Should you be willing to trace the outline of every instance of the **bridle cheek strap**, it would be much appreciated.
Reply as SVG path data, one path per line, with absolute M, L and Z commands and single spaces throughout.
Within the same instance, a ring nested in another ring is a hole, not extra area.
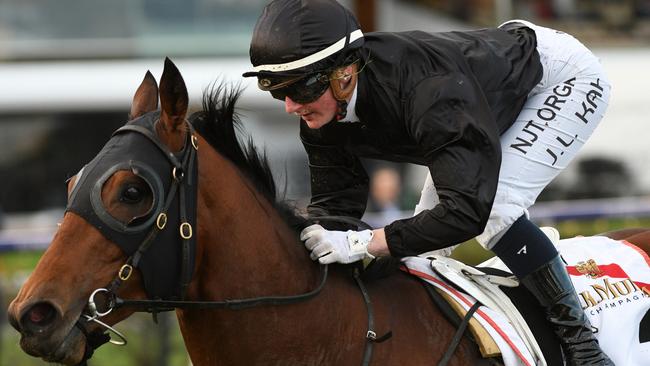
M 131 131 L 139 133 L 146 137 L 158 147 L 168 159 L 172 166 L 172 179 L 171 186 L 165 198 L 162 210 L 158 215 L 153 226 L 138 248 L 127 260 L 120 270 L 117 277 L 107 288 L 111 293 L 115 293 L 123 281 L 129 278 L 134 268 L 139 268 L 140 264 L 146 253 L 160 233 L 167 228 L 168 220 L 168 215 L 178 194 L 178 216 L 179 222 L 177 235 L 181 237 L 181 251 L 179 260 L 181 264 L 180 274 L 177 285 L 177 295 L 179 300 L 184 298 L 192 278 L 194 268 L 195 240 L 192 223 L 196 215 L 197 166 L 196 151 L 198 147 L 191 125 L 187 123 L 188 128 L 185 146 L 180 162 L 158 139 L 156 135 L 146 128 L 136 125 L 126 125 L 117 131 Z M 162 258 L 168 260 L 171 258 Z

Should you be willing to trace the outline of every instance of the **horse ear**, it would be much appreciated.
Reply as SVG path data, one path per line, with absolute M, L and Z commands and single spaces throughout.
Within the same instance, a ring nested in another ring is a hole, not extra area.
M 177 130 L 179 126 L 182 126 L 185 119 L 188 107 L 188 95 L 185 83 L 178 69 L 170 59 L 166 58 L 163 72 L 160 84 L 161 116 L 161 121 L 166 131 L 173 132 Z
M 158 88 L 156 80 L 149 70 L 147 72 L 143 80 L 137 90 L 134 96 L 129 116 L 129 120 L 134 119 L 158 108 Z

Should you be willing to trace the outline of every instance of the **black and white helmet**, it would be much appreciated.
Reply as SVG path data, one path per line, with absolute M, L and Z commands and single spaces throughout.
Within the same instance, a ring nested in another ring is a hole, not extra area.
M 250 47 L 250 60 L 255 69 L 242 75 L 246 77 L 256 76 L 261 77 L 266 76 L 287 77 L 296 76 L 341 66 L 344 57 L 350 51 L 363 45 L 363 35 L 356 17 L 346 8 L 334 0 L 274 0 L 266 6 L 255 27 Z

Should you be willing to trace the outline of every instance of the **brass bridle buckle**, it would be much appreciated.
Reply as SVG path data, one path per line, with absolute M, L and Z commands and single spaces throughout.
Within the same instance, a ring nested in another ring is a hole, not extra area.
M 193 232 L 192 227 L 189 223 L 185 222 L 179 226 L 180 236 L 184 239 L 189 239 L 193 236 Z
M 164 212 L 159 214 L 156 220 L 156 225 L 159 230 L 163 230 L 166 225 L 167 221 L 167 216 Z
M 118 276 L 120 280 L 125 281 L 129 279 L 133 271 L 133 267 L 132 266 L 128 264 L 124 264 L 120 269 L 118 272 Z

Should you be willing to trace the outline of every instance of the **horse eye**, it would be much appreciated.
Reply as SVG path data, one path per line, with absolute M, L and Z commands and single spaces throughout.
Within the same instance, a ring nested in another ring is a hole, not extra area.
M 141 189 L 139 187 L 135 186 L 127 186 L 122 192 L 120 197 L 120 201 L 123 202 L 132 204 L 140 202 L 143 198 L 143 193 Z

